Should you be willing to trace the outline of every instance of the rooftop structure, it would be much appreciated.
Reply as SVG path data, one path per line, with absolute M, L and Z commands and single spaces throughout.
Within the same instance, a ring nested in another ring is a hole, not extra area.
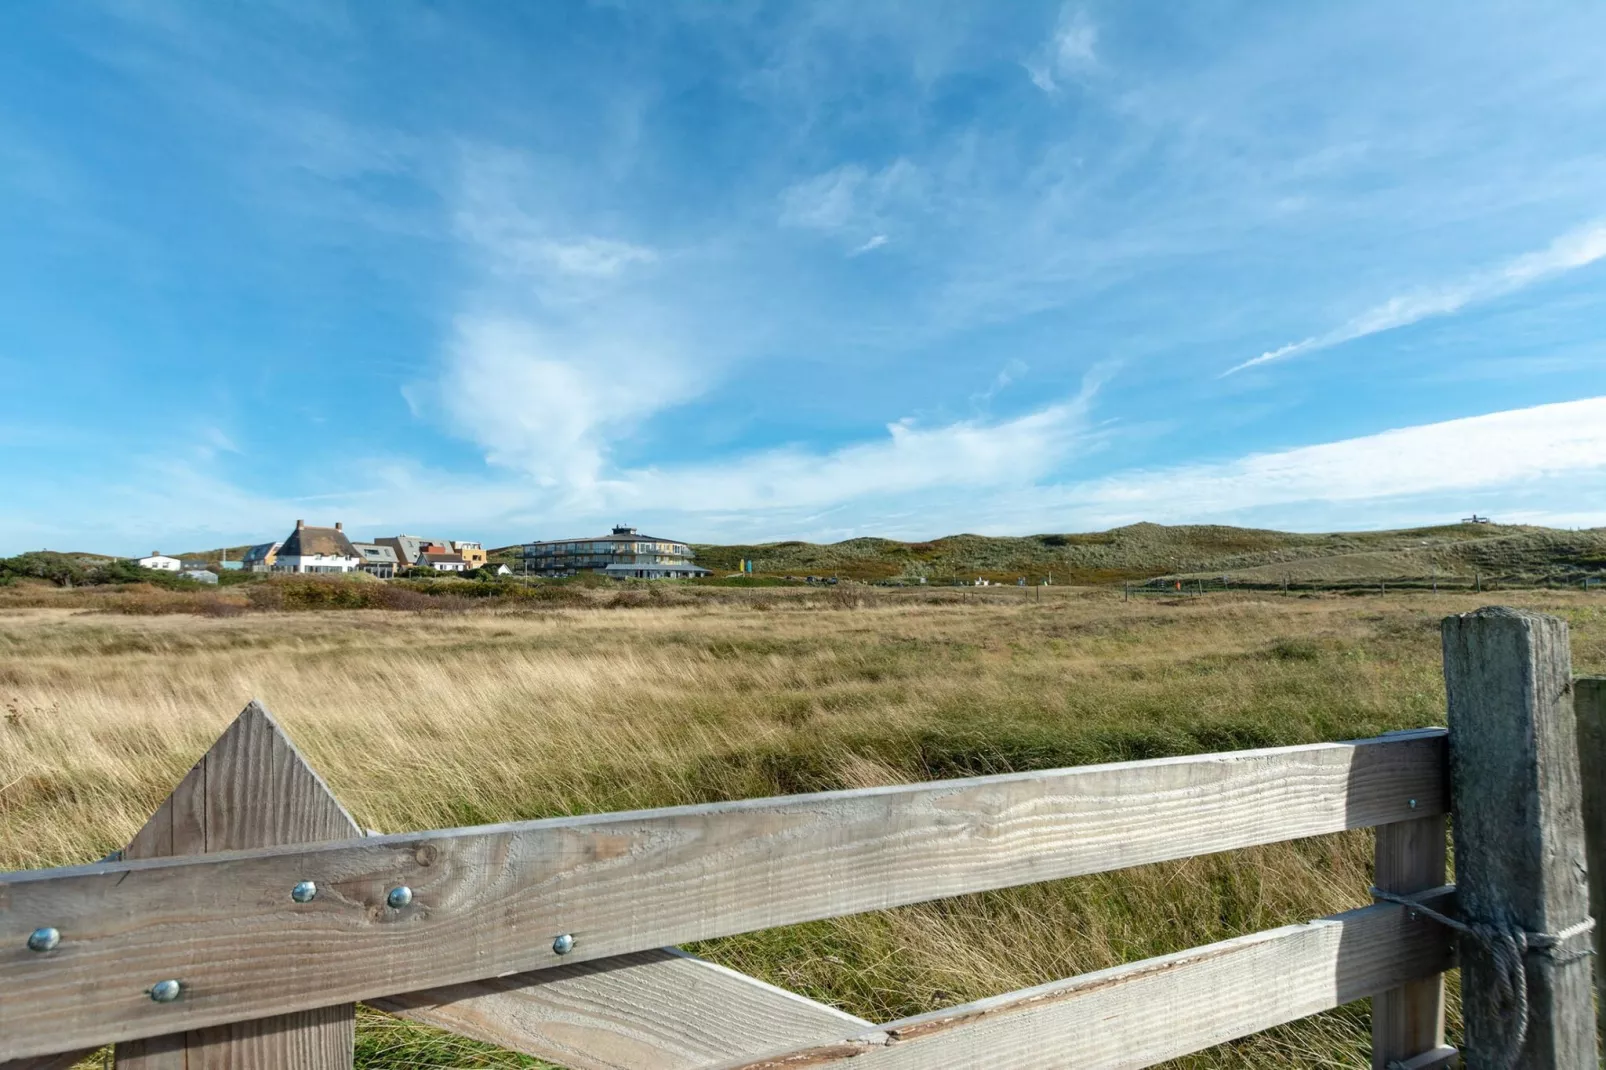
M 394 577 L 398 567 L 398 558 L 392 546 L 373 543 L 353 542 L 353 547 L 362 558 L 361 570 L 382 579 L 389 579 Z

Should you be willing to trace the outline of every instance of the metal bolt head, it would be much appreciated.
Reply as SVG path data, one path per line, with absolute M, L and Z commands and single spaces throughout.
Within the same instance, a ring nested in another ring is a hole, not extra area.
M 178 1000 L 182 987 L 179 981 L 171 979 L 165 979 L 154 984 L 149 991 L 150 997 L 154 1002 L 163 1003 L 168 1003 Z
M 313 900 L 317 893 L 317 887 L 314 881 L 305 880 L 297 883 L 292 889 L 291 897 L 294 902 L 303 904 Z
M 27 947 L 33 952 L 47 952 L 56 948 L 60 941 L 60 932 L 54 927 L 43 927 L 35 930 L 28 936 Z
M 556 937 L 553 942 L 552 947 L 555 954 L 564 955 L 572 951 L 575 945 L 575 939 L 571 934 L 565 933 Z
M 410 904 L 413 898 L 412 890 L 408 886 L 402 885 L 391 889 L 387 895 L 387 903 L 391 908 L 400 909 Z

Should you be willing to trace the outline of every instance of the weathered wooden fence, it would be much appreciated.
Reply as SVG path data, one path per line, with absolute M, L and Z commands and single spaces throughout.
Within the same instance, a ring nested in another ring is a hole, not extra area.
M 354 1001 L 576 1068 L 1142 1067 L 1371 996 L 1375 1068 L 1448 1067 L 1458 1054 L 1444 1044 L 1444 972 L 1461 965 L 1470 1067 L 1595 1067 L 1583 800 L 1599 843 L 1606 805 L 1580 771 L 1566 625 L 1551 617 L 1494 608 L 1444 622 L 1450 729 L 1396 733 L 1379 738 L 730 803 L 365 837 L 260 706 L 251 704 L 117 858 L 88 866 L 0 875 L 0 1068 L 66 1067 L 85 1050 L 115 1042 L 118 1065 L 142 1070 L 351 1066 Z M 677 951 L 673 944 L 986 890 L 1367 827 L 1377 827 L 1375 905 L 878 1026 Z M 1606 763 L 1606 686 L 1583 687 L 1586 762 Z M 1447 817 L 1453 816 L 1457 887 L 1445 887 Z

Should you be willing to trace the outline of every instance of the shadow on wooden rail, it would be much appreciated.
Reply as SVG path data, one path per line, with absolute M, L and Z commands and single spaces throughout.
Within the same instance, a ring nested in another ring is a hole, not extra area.
M 1184 757 L 880 788 L 394 835 L 363 835 L 260 704 L 249 705 L 118 858 L 85 867 L 0 874 L 0 1061 L 0 1068 L 67 1066 L 78 1050 L 116 1042 L 119 1067 L 351 1067 L 354 1000 L 580 1070 L 633 1068 L 1146 1066 L 1370 996 L 1374 999 L 1374 1066 L 1448 1066 L 1442 974 L 1457 963 L 1451 934 L 1412 908 L 1384 903 L 878 1026 L 675 950 L 675 944 L 956 895 L 1367 827 L 1378 827 L 1376 886 L 1436 907 L 1551 933 L 1585 918 L 1583 825 L 1565 624 L 1552 618 L 1494 608 L 1445 621 L 1451 726 L 1358 741 Z M 1588 964 L 1549 955 L 1530 963 L 1522 1065 L 1595 1066 Z M 1477 997 L 1496 983 L 1479 948 L 1463 948 L 1469 1048 L 1500 1043 L 1511 1016 Z M 1443 888 L 1452 784 L 1460 889 Z

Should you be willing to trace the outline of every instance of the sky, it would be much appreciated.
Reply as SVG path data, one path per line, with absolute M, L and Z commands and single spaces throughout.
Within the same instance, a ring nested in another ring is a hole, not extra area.
M 250 3 L 74 0 L 0 7 L 0 553 L 42 548 L 128 554 L 281 539 L 300 518 L 370 538 L 404 532 L 498 544 L 596 534 L 622 522 L 665 537 L 711 542 L 1085 531 L 1142 521 L 1328 530 L 1452 523 L 1469 514 L 1566 527 L 1606 526 L 1606 12 L 1600 3 L 1204 3 L 891 0 Z

